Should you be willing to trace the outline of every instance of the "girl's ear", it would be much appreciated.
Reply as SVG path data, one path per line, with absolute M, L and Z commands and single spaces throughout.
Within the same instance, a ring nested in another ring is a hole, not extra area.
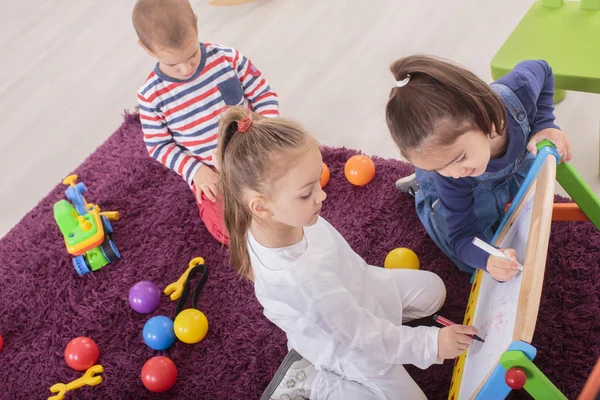
M 503 133 L 501 132 L 497 132 L 496 127 L 494 123 L 492 123 L 492 131 L 490 137 L 494 137 L 499 136 Z
M 262 219 L 266 219 L 272 216 L 273 214 L 269 205 L 264 196 L 258 194 L 256 195 L 252 195 L 249 200 L 249 207 L 253 215 L 255 215 Z

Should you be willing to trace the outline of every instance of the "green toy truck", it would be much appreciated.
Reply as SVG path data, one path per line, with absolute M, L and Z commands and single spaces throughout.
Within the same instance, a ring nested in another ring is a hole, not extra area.
M 73 256 L 73 262 L 75 269 L 80 276 L 91 271 L 95 271 L 120 258 L 120 254 L 112 238 L 113 229 L 110 221 L 119 220 L 119 212 L 115 211 L 101 212 L 99 206 L 87 202 L 82 194 L 88 190 L 83 182 L 75 183 L 78 175 L 71 175 L 63 180 L 63 184 L 69 185 L 65 192 L 67 198 L 72 204 L 65 200 L 60 200 L 53 205 L 54 217 L 64 238 L 67 250 Z

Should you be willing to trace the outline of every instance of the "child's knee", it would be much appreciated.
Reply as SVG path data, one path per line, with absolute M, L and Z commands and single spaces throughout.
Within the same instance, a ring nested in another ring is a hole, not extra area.
M 445 301 L 446 297 L 446 290 L 445 285 L 443 281 L 439 276 L 434 273 L 426 271 L 428 272 L 428 284 L 430 299 L 430 308 L 427 310 L 428 314 L 432 314 L 439 310 L 443 305 Z

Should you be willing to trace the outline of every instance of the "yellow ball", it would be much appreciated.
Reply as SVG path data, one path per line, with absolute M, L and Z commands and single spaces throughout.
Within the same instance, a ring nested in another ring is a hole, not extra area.
M 420 262 L 418 257 L 415 252 L 407 248 L 396 248 L 389 253 L 386 257 L 384 263 L 384 268 L 395 269 L 413 269 L 417 270 L 420 269 Z
M 178 339 L 187 344 L 193 344 L 199 342 L 206 336 L 208 329 L 208 321 L 205 315 L 201 312 L 199 310 L 190 308 L 191 309 L 186 309 L 180 312 L 175 319 L 174 324 L 174 330 Z

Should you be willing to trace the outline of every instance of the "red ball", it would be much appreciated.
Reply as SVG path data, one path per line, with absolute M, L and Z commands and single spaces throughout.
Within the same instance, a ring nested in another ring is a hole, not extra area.
M 2 351 L 3 347 L 3 338 L 1 334 L 0 336 L 0 351 Z
M 97 344 L 91 339 L 87 337 L 77 337 L 69 342 L 65 349 L 64 353 L 67 364 L 72 368 L 78 371 L 85 371 L 96 363 L 99 357 L 99 350 Z
M 177 369 L 173 361 L 166 357 L 162 356 L 155 356 L 147 361 L 144 365 L 141 372 L 141 378 L 144 385 L 147 389 L 153 392 L 165 392 L 172 388 L 176 381 L 177 377 Z
M 527 377 L 523 370 L 519 368 L 513 367 L 508 370 L 505 375 L 505 380 L 508 386 L 512 389 L 517 390 L 522 389 L 526 382 Z

